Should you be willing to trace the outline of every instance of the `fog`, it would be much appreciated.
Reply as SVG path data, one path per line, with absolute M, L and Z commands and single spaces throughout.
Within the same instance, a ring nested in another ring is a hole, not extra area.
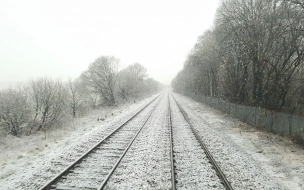
M 165 84 L 170 84 L 172 79 L 182 67 L 184 60 L 196 41 L 197 37 L 207 29 L 211 27 L 218 2 L 213 0 L 197 1 L 122 1 L 89 1 L 85 0 L 72 1 L 66 0 L 38 1 L 34 0 L 24 1 L 0 1 L 0 67 L 0 84 L 7 84 L 18 81 L 24 81 L 34 78 L 45 76 L 66 78 L 67 77 L 76 78 L 98 57 L 102 55 L 110 55 L 120 59 L 122 68 L 137 62 L 145 66 L 148 70 L 149 76 Z

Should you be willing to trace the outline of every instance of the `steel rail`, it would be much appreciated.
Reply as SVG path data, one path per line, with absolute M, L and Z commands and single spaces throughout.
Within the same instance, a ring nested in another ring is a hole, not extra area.
M 97 189 L 98 190 L 102 190 L 106 185 L 112 175 L 116 169 L 127 152 L 135 140 L 146 124 L 152 115 L 154 111 L 158 105 L 156 106 L 155 106 L 150 114 L 136 134 L 132 140 L 129 144 L 127 148 L 125 149 L 123 153 L 112 168 L 111 170 L 105 178 L 102 183 Z
M 203 141 L 201 137 L 199 136 L 197 131 L 190 122 L 190 120 L 187 114 L 184 110 L 179 104 L 176 100 L 172 93 L 171 95 L 174 100 L 182 114 L 185 120 L 188 124 L 189 125 L 192 132 L 195 136 L 201 147 L 202 147 L 206 154 L 208 159 L 209 159 L 222 183 L 227 190 L 233 190 L 233 188 L 228 180 L 224 174 L 208 149 L 206 145 Z
M 172 116 L 170 103 L 169 92 L 168 94 L 168 102 L 169 106 L 168 110 L 169 114 L 169 118 L 168 120 L 170 132 L 170 152 L 171 168 L 171 182 L 172 188 L 170 189 L 175 190 L 176 190 L 176 180 L 175 171 L 175 167 L 174 163 L 175 163 L 173 147 L 173 137 L 172 120 Z
M 108 139 L 118 131 L 124 126 L 132 120 L 140 113 L 156 100 L 158 98 L 162 95 L 164 94 L 162 93 L 156 97 L 146 105 L 142 108 L 135 114 L 132 116 L 121 125 L 115 129 L 108 135 L 96 144 L 86 152 L 75 161 L 63 170 L 44 185 L 38 190 L 50 190 L 54 184 L 55 184 L 64 176 L 68 174 L 71 169 L 76 168 L 74 167 L 78 164 L 91 153 L 105 141 Z

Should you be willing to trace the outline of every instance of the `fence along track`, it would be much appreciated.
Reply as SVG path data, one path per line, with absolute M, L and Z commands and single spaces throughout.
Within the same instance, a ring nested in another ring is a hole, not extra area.
M 170 132 L 170 152 L 171 168 L 171 183 L 172 185 L 171 190 L 176 190 L 176 183 L 175 170 L 175 166 L 174 164 L 175 162 L 173 148 L 173 133 L 172 122 L 172 118 L 170 102 L 169 93 L 168 94 L 168 102 L 169 106 L 168 109 L 169 115 L 168 113 L 169 118 L 168 120 Z
M 210 161 L 216 171 L 218 176 L 221 180 L 221 181 L 227 190 L 233 190 L 233 189 L 230 183 L 225 176 L 221 170 L 219 166 L 215 160 L 205 144 L 201 138 L 198 134 L 197 130 L 193 127 L 186 113 L 183 109 L 178 103 L 172 93 L 171 95 L 173 98 L 183 116 L 185 120 L 188 124 L 196 139 L 199 143 L 200 145 L 204 150 L 207 156 L 207 157 Z
M 57 189 L 56 184 L 62 179 L 68 179 L 65 177 L 69 174 L 74 172 L 74 168 L 75 170 L 82 162 L 88 158 L 88 156 L 97 151 L 100 146 L 108 140 L 111 140 L 112 137 L 126 125 L 132 120 L 140 113 L 144 110 L 163 94 L 160 94 L 141 109 L 121 125 L 114 130 L 108 135 L 100 141 L 97 143 L 90 149 L 81 156 L 75 161 L 66 168 L 43 186 L 39 189 L 42 190 L 46 190 Z M 135 139 L 137 137 L 134 137 L 131 142 L 123 152 L 116 163 L 115 162 L 115 166 L 114 170 L 112 166 L 111 169 L 110 167 L 112 174 L 115 169 L 131 145 Z M 141 130 L 152 114 L 154 110 L 157 106 L 156 105 L 146 120 L 143 125 L 136 134 L 136 136 L 138 135 Z M 102 189 L 105 184 L 105 183 L 99 187 L 91 188 L 74 188 L 76 189 Z M 69 187 L 68 187 L 64 187 L 61 189 L 74 189 Z M 106 180 L 108 180 L 110 176 L 111 175 L 107 175 Z M 76 180 L 80 180 L 82 179 L 78 179 Z M 115 157 L 115 155 L 112 156 Z

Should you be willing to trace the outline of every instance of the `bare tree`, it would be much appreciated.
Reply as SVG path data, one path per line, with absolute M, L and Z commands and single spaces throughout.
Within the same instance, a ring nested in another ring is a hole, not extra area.
M 147 69 L 142 65 L 138 63 L 135 63 L 126 68 L 132 75 L 133 78 L 134 76 L 134 80 L 137 81 L 143 81 L 147 76 Z
M 149 95 L 156 93 L 164 89 L 165 87 L 165 85 L 157 81 L 152 78 L 148 78 L 144 80 L 144 92 L 145 92 Z
M 217 44 L 216 37 L 214 31 L 208 29 L 203 35 L 198 38 L 197 42 L 185 61 L 183 70 L 179 73 L 177 78 L 173 82 L 172 84 L 176 90 L 182 92 L 183 94 L 194 95 L 217 96 L 218 90 L 218 76 L 220 65 L 220 61 L 218 51 L 216 46 Z
M 284 0 L 286 1 L 296 5 L 298 5 L 302 7 L 304 10 L 304 1 L 302 0 Z
M 95 109 L 98 105 L 99 99 L 100 99 L 98 94 L 94 93 L 94 91 L 87 83 L 82 73 L 82 75 L 74 80 L 74 85 L 77 90 L 77 91 L 82 98 L 82 106 L 80 106 L 84 109 L 89 107 Z
M 66 91 L 63 84 L 60 80 L 53 80 L 49 78 L 42 78 L 35 80 L 31 80 L 29 90 L 31 99 L 34 112 L 32 121 L 31 125 L 31 130 L 35 128 L 37 130 L 41 130 L 45 131 L 57 122 L 58 122 L 61 117 L 63 113 L 66 95 L 65 97 Z
M 223 79 L 227 87 L 228 96 L 233 97 L 237 94 L 233 93 L 233 86 L 243 87 L 234 90 L 243 89 L 243 99 L 249 101 L 249 103 L 258 106 L 262 106 L 271 109 L 279 110 L 283 108 L 285 104 L 287 94 L 290 88 L 291 79 L 301 62 L 303 62 L 303 51 L 300 47 L 303 42 L 303 35 L 296 29 L 300 21 L 299 18 L 302 12 L 298 7 L 294 6 L 287 1 L 279 0 L 225 0 L 217 13 L 216 24 L 217 30 L 222 34 L 221 45 L 223 59 L 227 77 Z M 246 80 L 238 77 L 244 76 Z M 239 85 L 234 84 L 239 81 Z
M 300 70 L 303 70 L 304 54 L 303 11 L 304 13 L 303 1 L 285 0 L 222 0 L 216 16 L 214 29 L 203 34 L 199 39 L 185 62 L 183 70 L 176 77 L 172 83 L 176 91 L 192 96 L 201 95 L 209 96 L 220 95 L 232 102 L 243 104 L 258 106 L 274 110 L 290 109 L 291 102 L 295 100 L 301 103 L 302 91 L 302 86 L 299 81 L 303 82 Z M 288 100 L 289 105 L 285 106 Z
M 97 94 L 104 100 L 107 105 L 115 105 L 115 95 L 114 91 L 117 80 L 117 76 L 118 70 L 119 60 L 114 57 L 110 56 L 102 56 L 98 58 L 89 66 L 89 67 L 87 71 L 82 74 L 83 79 L 90 88 L 91 91 Z
M 80 108 L 83 103 L 83 99 L 80 93 L 78 88 L 76 86 L 75 81 L 73 81 L 70 79 L 69 79 L 66 84 L 67 96 L 67 104 L 72 113 L 73 117 L 76 117 L 76 114 Z
M 12 135 L 17 136 L 20 134 L 22 125 L 24 125 L 28 122 L 30 114 L 29 103 L 27 94 L 25 90 L 21 87 L 20 87 L 16 89 L 10 89 L 1 91 L 0 94 L 0 123 L 2 122 L 6 125 L 8 130 Z
M 146 78 L 147 74 L 147 69 L 139 63 L 135 63 L 122 70 L 118 73 L 118 83 L 119 93 L 121 97 L 125 100 L 129 97 L 138 98 L 144 91 L 144 79 Z

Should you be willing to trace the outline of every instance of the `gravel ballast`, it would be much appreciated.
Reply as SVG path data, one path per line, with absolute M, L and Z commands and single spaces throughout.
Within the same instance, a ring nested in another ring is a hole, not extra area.
M 197 116 L 193 110 L 184 105 L 183 100 L 179 95 L 175 94 L 174 95 L 191 120 L 191 123 L 199 133 L 202 139 L 207 146 L 209 150 L 212 154 L 214 158 L 218 163 L 221 169 L 224 173 L 234 189 L 286 189 L 280 185 L 266 173 L 252 157 L 245 152 L 240 149 L 238 145 L 231 141 L 223 135 L 212 129 L 212 128 L 208 122 Z
M 106 189 L 133 189 L 170 189 L 171 187 L 170 153 L 170 144 L 168 121 L 168 102 L 167 95 L 164 95 L 160 103 L 153 113 L 141 132 L 135 141 L 110 179 L 105 188 Z
M 134 119 L 129 122 L 114 134 L 108 139 L 102 143 L 97 150 L 92 153 L 83 161 L 75 168 L 74 172 L 68 174 L 65 179 L 59 180 L 58 186 L 63 189 L 71 187 L 82 188 L 97 188 L 101 184 L 103 180 L 120 157 L 138 131 L 139 131 L 142 125 L 145 121 L 150 113 L 152 112 L 155 105 L 149 107 L 142 112 L 137 115 Z M 95 170 L 94 172 L 91 170 Z
M 177 184 L 176 185 L 178 189 L 225 189 L 216 173 L 205 154 L 203 150 L 200 146 L 190 128 L 190 127 L 177 106 L 175 102 L 171 96 L 170 100 L 171 104 L 172 116 L 173 140 L 174 144 L 173 149 L 175 157 L 176 175 Z
M 171 189 L 170 131 L 168 114 L 169 109 L 168 93 L 158 99 L 141 114 L 131 122 L 118 138 L 110 138 L 107 143 L 97 151 L 98 154 L 88 157 L 81 167 L 75 169 L 73 173 L 67 176 L 66 184 L 59 184 L 65 186 L 76 178 L 91 177 L 91 173 L 100 172 L 100 179 L 98 176 L 90 182 L 77 182 L 79 187 L 97 186 L 108 172 L 102 168 L 108 168 L 115 163 L 115 159 L 122 153 L 120 144 L 134 132 L 155 108 L 150 118 L 110 178 L 104 189 Z M 221 127 L 226 125 L 226 128 L 233 123 L 226 120 L 226 116 L 215 116 L 209 108 L 197 109 L 198 106 L 187 98 L 177 94 L 173 94 L 176 99 L 187 115 L 191 124 L 197 131 L 232 186 L 235 190 L 252 189 L 273 189 L 277 190 L 284 189 L 302 189 L 300 184 L 285 187 L 283 183 L 269 174 L 269 166 L 265 167 L 256 158 L 264 153 L 249 152 L 244 147 L 244 141 L 240 137 L 235 141 L 223 131 Z M 33 160 L 34 164 L 28 166 L 6 178 L 0 180 L 0 189 L 10 190 L 17 189 L 38 189 L 67 166 L 129 118 L 153 98 L 149 98 L 132 109 L 111 120 L 105 121 L 103 125 L 65 144 L 61 144 L 52 152 L 42 157 Z M 173 132 L 173 149 L 175 158 L 177 189 L 224 189 L 219 179 L 193 134 L 190 128 L 176 104 L 171 96 L 170 100 Z M 85 174 L 83 169 L 88 166 L 89 173 Z M 241 134 L 232 134 L 235 138 Z M 258 148 L 265 151 L 262 146 Z M 297 152 L 301 150 L 293 149 Z

